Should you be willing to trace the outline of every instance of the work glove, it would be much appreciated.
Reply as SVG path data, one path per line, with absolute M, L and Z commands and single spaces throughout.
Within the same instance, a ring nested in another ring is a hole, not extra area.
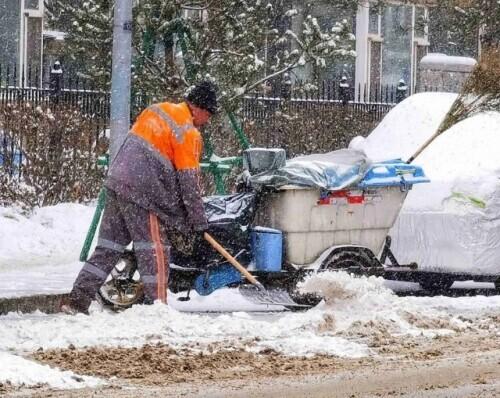
M 170 241 L 174 249 L 184 255 L 188 255 L 189 256 L 193 254 L 198 241 L 198 237 L 194 233 L 190 232 L 186 233 L 182 233 L 178 231 L 169 233 L 169 237 Z

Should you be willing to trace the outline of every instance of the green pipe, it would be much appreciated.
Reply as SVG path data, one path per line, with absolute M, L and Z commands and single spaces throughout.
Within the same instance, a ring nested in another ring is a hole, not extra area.
M 234 131 L 235 131 L 240 144 L 244 150 L 250 148 L 250 145 L 248 140 L 242 128 L 238 123 L 233 113 L 229 111 L 226 111 Z
M 216 187 L 216 194 L 219 195 L 224 195 L 226 192 L 224 180 L 224 173 L 218 170 L 219 169 L 214 169 L 212 173 L 213 174 Z
M 84 244 L 80 254 L 79 260 L 83 262 L 87 260 L 88 256 L 100 219 L 105 205 L 106 197 L 106 191 L 103 187 L 99 193 L 97 206 L 95 211 L 93 217 L 89 230 L 88 230 Z

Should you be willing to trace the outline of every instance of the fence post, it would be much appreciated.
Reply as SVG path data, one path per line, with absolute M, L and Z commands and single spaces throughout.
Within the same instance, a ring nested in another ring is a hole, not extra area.
M 49 83 L 50 95 L 52 101 L 58 102 L 62 87 L 62 83 L 63 71 L 59 61 L 56 61 L 53 66 L 50 72 L 50 79 Z
M 408 88 L 406 84 L 404 79 L 400 79 L 397 86 L 396 91 L 396 102 L 399 103 L 405 99 L 407 95 L 407 92 Z
M 283 76 L 283 80 L 280 85 L 280 93 L 281 97 L 285 100 L 289 100 L 291 98 L 292 88 L 292 81 L 289 74 L 284 72 Z
M 339 84 L 339 92 L 341 101 L 343 105 L 347 105 L 349 101 L 349 96 L 350 86 L 347 80 L 347 78 L 344 74 L 344 77 L 343 75 Z

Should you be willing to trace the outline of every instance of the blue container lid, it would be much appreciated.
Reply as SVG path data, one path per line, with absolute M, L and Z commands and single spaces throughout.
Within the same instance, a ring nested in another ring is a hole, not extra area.
M 372 164 L 370 168 L 358 185 L 359 188 L 385 187 L 391 186 L 411 186 L 415 184 L 430 182 L 429 178 L 424 174 L 422 167 L 404 162 L 400 159 L 396 159 Z
M 253 232 L 262 233 L 278 234 L 282 234 L 282 231 L 276 229 L 265 227 L 259 226 L 255 226 L 257 227 L 253 227 L 252 230 Z

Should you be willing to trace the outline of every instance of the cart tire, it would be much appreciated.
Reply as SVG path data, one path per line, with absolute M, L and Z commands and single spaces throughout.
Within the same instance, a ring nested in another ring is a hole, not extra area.
M 379 266 L 374 259 L 366 249 L 345 249 L 334 252 L 324 260 L 321 265 L 320 269 L 324 271 L 339 270 L 343 270 L 356 275 L 361 275 L 368 269 Z
M 345 270 L 356 275 L 362 275 L 366 269 L 379 265 L 376 260 L 367 249 L 361 248 L 357 249 L 352 248 L 348 249 L 344 249 L 333 252 L 324 260 L 320 267 L 319 271 L 340 270 Z M 294 301 L 300 304 L 306 305 L 313 307 L 319 304 L 324 298 L 313 293 L 303 294 L 298 293 L 297 289 L 294 287 L 293 291 L 289 292 Z M 304 308 L 298 307 L 286 307 L 292 311 L 299 311 L 304 310 Z M 302 277 L 293 284 L 295 286 Z
M 143 290 L 144 286 L 141 280 L 134 278 L 137 268 L 137 261 L 133 252 L 125 252 L 122 258 L 112 271 L 110 275 L 110 279 L 103 284 L 97 294 L 97 299 L 102 305 L 115 311 L 125 310 L 135 304 L 143 303 L 144 298 L 144 294 Z

